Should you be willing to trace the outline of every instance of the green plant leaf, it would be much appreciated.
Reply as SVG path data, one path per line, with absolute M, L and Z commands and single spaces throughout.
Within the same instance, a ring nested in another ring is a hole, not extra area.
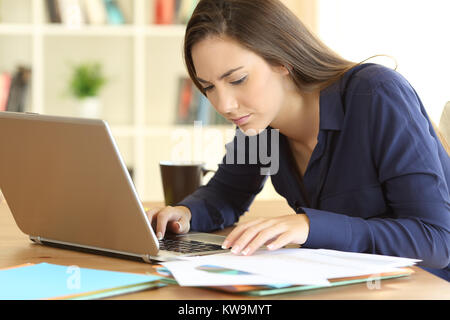
M 73 72 L 69 84 L 69 90 L 76 98 L 81 99 L 88 97 L 93 97 L 98 96 L 101 89 L 106 83 L 107 81 L 103 74 L 102 68 L 99 62 L 86 62 L 74 66 Z

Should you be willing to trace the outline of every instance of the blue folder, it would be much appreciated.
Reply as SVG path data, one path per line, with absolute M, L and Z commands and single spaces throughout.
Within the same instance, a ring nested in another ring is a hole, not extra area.
M 75 266 L 66 266 L 43 263 L 31 265 L 8 269 L 0 270 L 0 300 L 24 300 L 53 299 L 64 298 L 68 299 L 87 298 L 101 298 L 114 295 L 138 291 L 161 286 L 159 282 L 160 277 L 153 275 L 144 275 L 128 273 L 82 268 Z

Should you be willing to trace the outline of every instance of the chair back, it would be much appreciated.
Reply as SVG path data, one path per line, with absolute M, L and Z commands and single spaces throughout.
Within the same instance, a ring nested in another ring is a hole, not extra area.
M 441 142 L 450 157 L 450 145 L 449 147 L 450 139 L 450 101 L 448 102 L 447 102 L 442 113 L 440 120 L 439 126 L 432 122 L 434 130 L 435 130 Z

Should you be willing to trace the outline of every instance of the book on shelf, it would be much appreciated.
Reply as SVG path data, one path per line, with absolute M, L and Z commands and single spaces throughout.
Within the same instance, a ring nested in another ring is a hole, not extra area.
M 0 112 L 2 111 L 6 111 L 6 110 L 10 88 L 11 82 L 11 74 L 8 72 L 3 72 L 0 76 Z
M 87 22 L 92 25 L 103 25 L 107 23 L 107 16 L 105 8 L 103 2 L 103 0 L 83 0 L 83 6 L 85 14 L 86 14 Z
M 52 23 L 61 23 L 61 16 L 59 7 L 58 0 L 46 0 L 46 5 L 48 14 L 49 22 Z
M 176 12 L 177 22 L 175 23 L 182 24 L 187 24 L 194 10 L 197 5 L 199 0 L 180 0 L 179 6 L 178 7 L 178 11 Z
M 85 23 L 84 15 L 81 6 L 81 0 L 58 0 L 58 5 L 59 11 L 61 18 L 62 23 L 68 26 L 74 27 L 78 27 L 84 25 Z
M 107 16 L 107 21 L 111 24 L 117 25 L 124 24 L 125 22 L 124 17 L 121 10 L 116 0 L 103 0 L 105 5 Z
M 198 89 L 194 84 L 190 78 L 184 77 L 179 78 L 178 91 L 178 95 L 175 124 L 192 124 L 196 121 L 200 121 L 204 125 L 217 125 L 228 124 L 228 121 L 219 114 L 218 114 L 209 101 Z
M 175 0 L 155 0 L 155 24 L 171 24 L 174 22 L 175 6 Z
M 12 77 L 6 72 L 2 74 L 2 78 L 0 90 L 2 92 L 0 95 L 2 98 L 3 104 L 0 104 L 0 111 L 23 112 L 25 111 L 26 100 L 28 91 L 29 84 L 31 79 L 31 69 L 23 66 L 19 66 L 16 71 Z
M 124 20 L 124 23 L 129 24 L 133 23 L 134 9 L 134 1 L 126 0 L 116 0 L 117 4 L 117 6 L 121 12 Z
M 186 24 L 191 16 L 193 11 L 198 3 L 198 0 L 155 0 L 154 4 L 155 6 L 154 11 L 155 15 L 154 19 L 154 23 L 159 25 L 172 24 Z
M 121 0 L 120 3 L 116 0 L 46 0 L 46 5 L 49 23 L 60 23 L 74 27 L 78 27 L 86 24 L 95 25 L 101 25 L 110 24 L 119 25 L 131 20 L 130 14 L 127 10 L 127 17 L 125 17 L 123 8 L 128 9 L 130 3 L 126 3 Z

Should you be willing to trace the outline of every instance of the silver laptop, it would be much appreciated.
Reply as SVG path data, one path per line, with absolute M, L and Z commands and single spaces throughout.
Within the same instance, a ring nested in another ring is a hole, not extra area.
M 0 112 L 0 188 L 20 230 L 37 243 L 57 247 L 138 260 L 148 262 L 173 260 L 183 256 L 202 255 L 225 251 L 220 247 L 225 237 L 217 235 L 204 233 L 189 233 L 185 235 L 166 235 L 164 240 L 158 241 L 153 230 L 125 165 L 122 159 L 107 123 L 102 120 L 50 116 L 26 113 Z

